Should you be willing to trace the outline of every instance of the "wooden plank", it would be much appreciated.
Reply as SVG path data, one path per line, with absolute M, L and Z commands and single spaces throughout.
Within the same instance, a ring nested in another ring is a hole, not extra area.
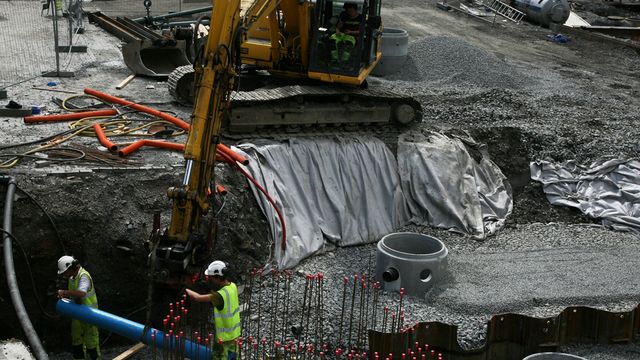
M 82 53 L 86 53 L 87 51 L 87 46 L 83 45 L 75 45 L 71 46 L 58 46 L 58 52 L 64 53 L 71 52 L 77 53 L 81 52 Z
M 125 360 L 141 350 L 146 346 L 144 343 L 138 343 L 129 349 L 119 355 L 112 360 Z
M 134 79 L 136 75 L 135 74 L 131 74 L 127 77 L 121 82 L 115 88 L 119 90 L 124 88 L 129 82 Z

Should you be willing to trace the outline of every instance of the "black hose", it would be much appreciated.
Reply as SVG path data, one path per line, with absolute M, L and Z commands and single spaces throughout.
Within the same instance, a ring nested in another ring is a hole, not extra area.
M 33 274 L 31 265 L 26 252 L 24 248 L 17 238 L 10 233 L 0 227 L 0 232 L 4 233 L 12 238 L 12 239 L 20 249 L 26 264 L 30 279 L 32 287 L 33 294 L 36 301 L 42 313 L 47 317 L 53 319 L 57 319 L 61 316 L 56 314 L 53 315 L 47 312 L 40 300 L 38 296 L 37 288 Z
M 48 360 L 48 356 L 32 324 L 20 295 L 16 277 L 13 259 L 12 238 L 7 234 L 11 234 L 12 222 L 13 199 L 14 199 L 16 184 L 14 178 L 9 176 L 0 176 L 0 183 L 7 183 L 7 190 L 5 200 L 3 227 L 3 245 L 5 269 L 7 280 L 7 284 L 17 317 L 35 355 L 38 360 Z
M 0 154 L 0 157 L 9 157 L 19 159 L 27 158 L 32 159 L 37 159 L 50 161 L 55 162 L 65 162 L 78 161 L 83 159 L 87 156 L 82 150 L 71 148 L 50 148 L 46 149 L 42 149 L 41 152 L 52 151 L 57 151 L 64 150 L 79 153 L 79 156 L 75 157 L 61 157 L 57 158 L 53 157 L 46 157 L 35 155 L 15 153 Z
M 47 137 L 28 142 L 19 143 L 2 146 L 0 146 L 0 150 L 24 146 L 46 142 L 57 137 L 63 136 L 72 133 L 77 130 L 73 129 L 69 129 L 52 135 Z

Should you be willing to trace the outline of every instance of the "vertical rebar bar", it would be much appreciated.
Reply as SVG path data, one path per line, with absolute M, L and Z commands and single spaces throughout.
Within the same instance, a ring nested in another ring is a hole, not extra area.
M 392 312 L 391 317 L 392 320 L 391 325 L 390 332 L 396 332 L 396 313 L 394 312 Z
M 305 314 L 305 310 L 307 301 L 307 297 L 309 281 L 309 274 L 305 275 L 305 285 L 303 295 L 303 303 L 301 313 L 300 331 L 298 335 L 297 336 L 299 341 L 302 335 L 303 331 Z
M 344 285 L 343 286 L 343 294 L 341 310 L 341 314 L 339 320 L 340 322 L 339 329 L 338 346 L 342 346 L 343 339 L 342 338 L 343 325 L 344 321 L 344 317 L 346 301 L 347 286 L 348 284 L 349 278 L 345 276 L 343 280 Z
M 383 310 L 384 314 L 383 317 L 382 332 L 386 332 L 386 327 L 388 319 L 388 310 L 389 310 L 388 306 L 385 306 Z
M 262 285 L 263 273 L 262 269 L 260 269 L 258 275 L 258 277 L 259 281 L 257 285 L 258 295 L 258 309 L 257 330 L 257 335 L 256 339 L 258 340 L 262 338 L 260 337 L 261 331 L 261 321 L 262 289 Z
M 400 320 L 402 312 L 402 307 L 403 299 L 405 292 L 404 288 L 400 288 L 400 296 L 398 310 L 397 315 L 398 313 L 398 318 L 397 331 L 395 332 L 399 332 L 401 326 L 401 322 Z
M 349 325 L 348 340 L 348 345 L 347 350 L 351 350 L 352 327 L 353 321 L 353 313 L 354 309 L 355 301 L 356 286 L 358 282 L 358 274 L 354 275 L 354 284 L 352 292 L 352 297 L 350 311 Z
M 370 316 L 369 312 L 371 296 L 371 292 L 373 287 L 373 278 L 371 275 L 371 268 L 369 268 L 368 279 L 367 277 L 368 282 L 366 290 L 366 301 L 365 316 L 364 335 L 366 340 L 366 335 L 368 334 L 368 330 L 370 325 Z M 371 260 L 371 253 L 370 255 L 370 262 Z
M 273 321 L 271 333 L 272 338 L 271 345 L 272 353 L 275 353 L 275 349 L 273 346 L 275 345 L 275 341 L 277 337 L 277 330 L 279 302 L 280 284 L 280 275 L 276 269 L 274 273 L 275 279 L 275 303 L 272 303 L 273 309 L 272 308 L 273 317 Z
M 290 292 L 291 280 L 292 276 L 290 272 L 288 270 L 284 270 L 286 276 L 285 295 L 285 302 L 282 329 L 282 340 L 286 340 L 287 319 L 290 306 Z
M 317 273 L 315 277 L 316 287 L 317 291 L 314 300 L 315 307 L 314 316 L 314 326 L 313 345 L 315 349 L 317 345 L 318 336 L 320 311 L 320 273 Z
M 379 282 L 375 282 L 373 285 L 373 294 L 372 315 L 372 328 L 375 332 L 377 329 L 377 323 L 378 325 L 377 317 L 378 297 L 379 296 L 378 292 Z
M 320 335 L 319 344 L 323 344 L 324 342 L 324 320 L 325 302 L 324 283 L 325 277 L 324 279 L 324 274 L 321 274 L 320 291 Z
M 313 301 L 314 277 L 313 275 L 310 275 L 310 283 L 309 298 L 309 302 L 308 300 L 309 305 L 307 313 L 307 320 L 305 328 L 304 333 L 303 339 L 306 341 L 308 340 L 309 328 L 309 324 L 313 305 L 312 304 Z M 304 349 L 302 352 L 303 356 L 305 355 Z
M 360 285 L 359 311 L 358 318 L 358 325 L 357 330 L 356 345 L 359 350 L 361 347 L 361 339 L 363 328 L 362 330 L 363 325 L 364 307 L 365 306 L 364 302 L 365 298 L 364 293 L 366 286 L 366 278 L 364 273 L 361 278 Z

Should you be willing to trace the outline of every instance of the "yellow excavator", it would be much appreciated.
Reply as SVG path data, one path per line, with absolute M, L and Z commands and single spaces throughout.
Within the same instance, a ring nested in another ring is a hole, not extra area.
M 366 86 L 366 80 L 382 57 L 381 49 L 382 23 L 380 15 L 381 0 L 355 0 L 343 1 L 321 0 L 256 0 L 245 11 L 231 45 L 238 49 L 234 59 L 239 65 L 239 80 L 233 96 L 233 105 L 222 123 L 225 132 L 252 133 L 262 128 L 281 127 L 291 128 L 302 127 L 391 123 L 406 124 L 421 121 L 421 106 L 410 97 Z M 190 66 L 182 66 L 169 75 L 169 90 L 177 101 L 188 102 L 194 97 L 194 69 Z M 196 58 L 209 51 L 210 41 L 201 41 L 196 46 Z M 219 27 L 218 17 L 213 8 L 210 30 L 214 36 Z M 342 28 L 347 21 L 352 30 L 347 34 Z M 349 16 L 348 8 L 355 8 L 354 17 Z
M 351 1 L 347 8 L 356 4 L 360 15 L 344 18 L 344 1 L 258 0 L 241 16 L 241 0 L 214 0 L 210 29 L 190 69 L 193 101 L 193 111 L 190 130 L 184 153 L 186 164 L 182 185 L 168 189 L 168 194 L 173 203 L 169 228 L 161 231 L 159 215 L 154 220 L 154 230 L 149 242 L 154 280 L 163 283 L 182 282 L 189 266 L 207 258 L 211 251 L 211 227 L 205 216 L 211 216 L 209 195 L 215 187 L 213 170 L 217 157 L 216 153 L 224 123 L 245 130 L 274 125 L 289 125 L 349 122 L 364 123 L 397 121 L 403 123 L 420 120 L 420 108 L 413 99 L 360 87 L 382 56 L 380 49 L 381 24 L 379 0 Z M 234 91 L 245 78 L 240 72 L 248 72 L 259 78 L 297 80 L 305 85 L 289 85 L 243 92 Z M 351 18 L 351 48 L 341 49 L 335 40 L 345 39 L 346 32 L 337 33 L 343 23 Z M 174 84 L 181 81 L 182 74 L 173 78 Z M 258 73 L 267 70 L 268 76 Z

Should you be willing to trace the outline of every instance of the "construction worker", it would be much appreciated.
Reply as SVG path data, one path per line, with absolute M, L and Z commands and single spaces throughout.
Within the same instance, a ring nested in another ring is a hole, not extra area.
M 343 5 L 344 11 L 339 15 L 339 20 L 337 24 L 337 32 L 352 36 L 356 38 L 360 35 L 360 27 L 363 21 L 363 16 L 359 13 L 357 4 L 353 2 L 347 2 Z
M 336 28 L 336 33 L 330 37 L 334 41 L 335 47 L 331 52 L 332 61 L 337 62 L 345 62 L 349 60 L 352 52 L 356 45 L 360 32 L 360 27 L 364 17 L 358 11 L 358 5 L 353 2 L 346 2 L 343 6 L 344 10 L 340 15 Z
M 64 298 L 73 300 L 78 304 L 98 308 L 98 302 L 93 281 L 91 276 L 79 263 L 73 256 L 65 255 L 58 260 L 58 275 L 62 275 L 66 279 L 68 279 L 68 288 L 57 292 L 58 298 Z M 73 358 L 80 360 L 85 359 L 85 352 L 91 360 L 100 359 L 99 342 L 99 332 L 96 326 L 84 323 L 75 319 L 71 319 L 71 329 Z
M 186 288 L 186 292 L 190 298 L 197 302 L 210 302 L 213 306 L 214 323 L 216 334 L 217 344 L 222 346 L 214 354 L 213 358 L 217 360 L 238 360 L 238 349 L 237 340 L 241 334 L 240 312 L 239 305 L 238 290 L 235 284 L 227 279 L 225 272 L 227 268 L 227 264 L 222 261 L 217 260 L 212 262 L 204 272 L 207 283 L 213 287 L 213 291 L 208 294 L 201 294 Z

